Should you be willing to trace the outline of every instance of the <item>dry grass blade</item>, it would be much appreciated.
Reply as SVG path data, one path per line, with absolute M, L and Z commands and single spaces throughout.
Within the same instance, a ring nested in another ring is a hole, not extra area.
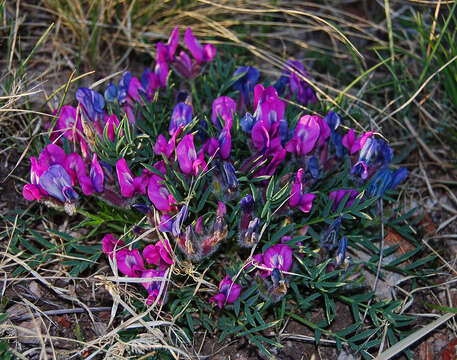
M 398 354 L 411 345 L 425 336 L 444 323 L 453 318 L 457 314 L 445 314 L 438 319 L 418 330 L 413 333 L 400 341 L 393 346 L 388 349 L 375 358 L 377 360 L 388 360 Z

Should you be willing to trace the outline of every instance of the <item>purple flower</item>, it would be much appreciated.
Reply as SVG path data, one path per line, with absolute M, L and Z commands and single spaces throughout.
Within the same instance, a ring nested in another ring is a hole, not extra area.
M 93 186 L 96 192 L 100 193 L 103 192 L 104 174 L 102 169 L 99 163 L 97 158 L 97 154 L 94 153 L 93 156 L 92 162 L 89 175 Z
M 284 116 L 286 104 L 281 100 L 279 98 L 276 89 L 272 86 L 265 88 L 261 84 L 257 84 L 254 88 L 254 109 L 256 109 L 255 117 L 270 124 L 280 120 L 284 119 Z
M 212 108 L 212 123 L 220 129 L 225 128 L 231 129 L 233 120 L 233 115 L 236 111 L 236 105 L 235 101 L 231 98 L 226 96 L 222 96 L 217 98 L 213 101 Z M 220 119 L 224 120 L 224 125 L 222 126 Z
M 319 116 L 314 116 L 306 115 L 301 117 L 296 127 L 294 135 L 292 139 L 287 143 L 285 147 L 288 152 L 294 152 L 298 155 L 305 155 L 311 152 L 316 144 L 320 134 Z
M 114 259 L 116 260 L 117 266 L 120 272 L 129 277 L 139 277 L 144 269 L 144 262 L 138 249 L 131 250 L 127 249 L 122 249 L 114 253 Z
M 247 112 L 240 120 L 240 126 L 245 133 L 249 133 L 251 132 L 255 122 L 255 119 L 251 113 Z
M 216 50 L 214 46 L 210 44 L 207 44 L 202 47 L 202 46 L 194 36 L 190 27 L 189 26 L 186 30 L 184 37 L 184 41 L 187 48 L 191 53 L 193 57 L 194 57 L 198 64 L 201 64 L 205 62 L 209 62 L 213 60 L 216 54 Z
M 190 123 L 192 119 L 192 106 L 189 105 L 183 102 L 180 102 L 174 107 L 169 126 L 169 134 L 172 135 L 175 133 L 180 126 L 183 127 Z
M 339 190 L 331 192 L 329 196 L 329 200 L 333 200 L 332 211 L 334 212 L 338 209 L 339 205 L 348 192 L 350 194 L 344 208 L 352 206 L 355 200 L 360 193 L 358 191 L 354 190 L 350 190 L 341 189 L 343 190 Z
M 309 78 L 308 74 L 301 63 L 298 61 L 292 60 L 288 60 L 285 65 L 285 68 L 283 72 L 284 76 L 289 78 L 289 84 L 290 90 L 302 104 L 307 105 L 309 101 L 312 104 L 316 102 L 317 99 L 313 90 L 309 85 L 303 78 Z
M 158 210 L 163 212 L 167 212 L 172 210 L 172 205 L 176 203 L 175 199 L 173 197 L 170 193 L 165 185 L 159 183 L 160 179 L 158 179 L 154 176 L 152 176 L 149 181 L 148 190 L 148 196 L 151 201 Z
M 292 257 L 292 249 L 288 245 L 282 244 L 276 244 L 268 249 L 263 256 L 263 261 L 266 267 L 273 269 L 277 268 L 281 271 L 287 272 L 291 267 L 293 258 Z
M 173 222 L 173 218 L 169 215 L 167 214 L 165 214 L 161 216 L 159 227 L 159 231 L 171 233 L 172 229 Z
M 25 184 L 23 188 L 23 196 L 26 200 L 33 201 L 33 200 L 40 201 L 43 194 L 42 193 L 37 185 L 31 184 Z
M 179 165 L 182 172 L 189 175 L 190 174 L 196 175 L 198 174 L 200 162 L 198 161 L 194 143 L 193 134 L 185 135 L 176 148 L 176 152 Z
M 104 254 L 108 255 L 111 259 L 113 258 L 113 254 L 117 248 L 124 246 L 124 242 L 121 240 L 115 238 L 113 234 L 110 233 L 105 235 L 102 240 L 102 250 Z
M 87 88 L 82 87 L 77 90 L 76 94 L 76 98 L 82 108 L 83 112 L 87 119 L 93 122 L 97 122 L 102 118 L 104 105 L 105 105 L 103 96 L 97 92 Z
M 108 139 L 112 142 L 114 142 L 115 138 L 115 131 L 119 126 L 120 124 L 116 114 L 112 114 L 111 116 L 107 117 L 105 125 L 106 130 Z M 123 134 L 122 130 L 121 132 L 121 136 Z
M 351 170 L 351 174 L 359 176 L 364 180 L 368 178 L 369 174 L 368 170 L 368 166 L 377 151 L 378 147 L 378 142 L 372 138 L 367 138 L 365 143 L 361 149 L 357 163 L 353 166 Z
M 240 92 L 239 99 L 239 108 L 243 109 L 247 106 L 251 106 L 251 97 L 253 93 L 254 86 L 255 86 L 259 78 L 259 72 L 256 68 L 247 66 L 242 66 L 237 69 L 233 75 L 233 77 L 240 77 L 233 84 L 234 89 Z
M 175 220 L 173 222 L 172 227 L 172 231 L 171 231 L 174 236 L 177 237 L 181 234 L 181 228 L 183 224 L 186 220 L 188 215 L 188 207 L 185 205 L 183 205 L 180 210 L 176 216 Z
M 158 155 L 164 154 L 167 158 L 168 159 L 169 159 L 175 149 L 175 147 L 176 139 L 179 134 L 181 130 L 182 126 L 178 126 L 178 127 L 175 132 L 173 132 L 172 136 L 168 142 L 162 134 L 159 134 L 159 135 L 156 142 L 154 146 L 154 153 Z
M 39 180 L 39 185 L 50 195 L 59 200 L 63 202 L 71 202 L 79 197 L 77 193 L 72 189 L 71 185 L 71 178 L 65 170 L 63 166 L 59 164 L 55 164 L 50 166 L 41 176 Z
M 143 73 L 140 80 L 142 88 L 144 89 L 146 97 L 151 101 L 152 100 L 156 90 L 160 87 L 160 82 L 159 78 L 155 72 L 153 72 L 148 68 L 146 68 L 143 72 Z
M 129 89 L 130 82 L 132 77 L 130 72 L 129 71 L 125 72 L 124 72 L 118 86 L 118 98 L 119 104 L 123 105 L 126 103 Z
M 59 116 L 57 120 L 56 129 L 57 130 L 63 131 L 63 136 L 69 140 L 76 140 L 80 135 L 83 131 L 80 118 L 76 119 L 76 108 L 72 107 L 73 106 L 64 105 L 61 109 Z
M 351 128 L 347 134 L 343 136 L 342 141 L 342 145 L 346 148 L 347 148 L 349 152 L 351 155 L 363 148 L 368 138 L 372 136 L 374 132 L 372 131 L 365 133 L 357 139 L 355 139 L 355 134 L 353 129 Z
M 57 145 L 51 143 L 46 146 L 39 155 L 38 162 L 40 168 L 46 170 L 52 165 L 58 164 L 62 165 L 65 161 L 66 157 L 65 151 Z
M 312 202 L 317 195 L 312 194 L 304 193 L 303 177 L 303 170 L 302 168 L 297 171 L 296 179 L 293 186 L 291 191 L 291 195 L 289 200 L 289 204 L 291 208 L 298 206 L 302 212 L 307 213 L 311 211 L 312 206 Z
M 166 267 L 173 264 L 174 262 L 171 257 L 172 251 L 171 247 L 167 239 L 162 239 L 155 244 L 147 245 L 143 250 L 143 256 L 148 264 L 159 265 L 162 267 Z
M 159 271 L 152 269 L 148 269 L 141 272 L 141 277 L 147 279 L 153 279 L 155 280 L 142 282 L 143 287 L 147 290 L 148 294 L 148 298 L 147 299 L 146 304 L 149 305 L 153 304 L 156 300 L 160 293 L 160 289 L 162 288 L 162 298 L 165 293 L 166 289 L 166 282 L 165 284 L 166 279 L 164 279 L 165 271 L 163 270 Z M 161 299 L 157 302 L 161 303 Z
M 133 175 L 130 170 L 125 159 L 122 158 L 116 162 L 116 171 L 121 192 L 122 197 L 130 198 L 134 195 L 135 191 L 134 180 Z
M 233 283 L 228 275 L 219 283 L 219 293 L 211 298 L 210 298 L 209 302 L 214 303 L 212 302 L 217 302 L 219 308 L 221 309 L 226 303 L 233 304 L 239 297 L 242 289 L 240 285 Z
M 336 258 L 336 266 L 340 266 L 344 261 L 346 257 L 347 239 L 348 238 L 344 237 L 340 240 L 338 247 Z
M 226 187 L 226 189 L 230 195 L 237 191 L 239 187 L 239 183 L 236 175 L 236 171 L 232 163 L 228 161 L 224 161 L 223 164 L 223 168 L 224 180 Z
M 221 158 L 225 160 L 229 158 L 230 157 L 231 147 L 231 138 L 230 129 L 228 128 L 224 128 L 221 132 L 218 139 Z

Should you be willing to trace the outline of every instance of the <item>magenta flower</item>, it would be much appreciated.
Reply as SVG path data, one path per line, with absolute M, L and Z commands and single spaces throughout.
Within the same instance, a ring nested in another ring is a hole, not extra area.
M 257 84 L 254 88 L 254 109 L 256 109 L 256 118 L 271 123 L 282 120 L 284 116 L 286 105 L 283 101 L 279 99 L 276 89 L 272 86 L 265 88 L 261 84 Z
M 129 277 L 139 277 L 144 269 L 144 263 L 143 259 L 140 254 L 138 249 L 130 250 L 126 249 L 122 249 L 114 253 L 114 259 L 116 260 L 117 266 L 120 272 Z
M 272 269 L 278 268 L 281 272 L 282 271 L 288 272 L 291 267 L 293 258 L 292 255 L 292 249 L 288 245 L 282 244 L 276 244 L 268 249 L 263 256 L 263 261 L 265 266 Z
M 218 139 L 220 151 L 221 158 L 225 160 L 229 158 L 230 157 L 231 147 L 231 138 L 230 129 L 228 128 L 224 128 L 221 132 Z
M 197 158 L 197 154 L 195 149 L 194 140 L 193 134 L 185 135 L 176 148 L 176 152 L 179 165 L 182 172 L 189 175 L 190 174 L 197 175 L 199 170 L 199 166 L 202 160 Z
M 194 36 L 190 27 L 189 26 L 186 30 L 184 37 L 184 41 L 187 48 L 191 53 L 193 57 L 194 57 L 198 64 L 201 64 L 205 62 L 209 62 L 213 60 L 216 54 L 216 50 L 214 46 L 210 44 L 207 44 L 202 47 L 202 46 Z
M 212 108 L 212 114 L 211 119 L 213 124 L 217 126 L 219 129 L 224 128 L 231 129 L 233 120 L 233 115 L 236 111 L 236 102 L 231 98 L 226 96 L 222 96 L 217 98 L 213 101 Z M 224 121 L 224 125 L 221 124 L 220 117 Z
M 307 193 L 304 193 L 303 176 L 303 170 L 302 168 L 297 171 L 296 179 L 293 186 L 291 191 L 291 195 L 289 200 L 289 204 L 291 208 L 298 206 L 302 212 L 307 213 L 311 211 L 312 206 L 312 202 L 316 195 Z
M 116 115 L 117 114 L 112 114 L 111 116 L 107 117 L 105 125 L 106 130 L 108 139 L 112 142 L 114 142 L 115 138 L 115 130 L 119 127 L 120 123 Z M 122 136 L 122 131 L 121 134 Z
M 358 151 L 362 149 L 366 142 L 368 138 L 369 138 L 375 133 L 372 131 L 365 133 L 357 139 L 355 139 L 355 134 L 353 129 L 351 128 L 348 133 L 344 136 L 343 135 L 342 142 L 343 146 L 347 148 L 351 155 Z
M 343 190 L 339 190 L 331 192 L 329 196 L 329 200 L 333 200 L 332 210 L 333 212 L 337 210 L 340 203 L 346 195 L 348 193 L 350 194 L 348 199 L 345 205 L 345 208 L 348 207 L 352 206 L 355 200 L 360 193 L 358 191 L 349 189 L 348 190 L 342 189 Z
M 167 240 L 163 238 L 163 242 L 159 241 L 154 245 L 147 245 L 143 250 L 143 255 L 145 259 L 148 264 L 159 265 L 162 267 L 166 267 L 173 264 L 174 262 L 171 257 L 172 251 L 171 247 Z
M 171 156 L 175 148 L 176 139 L 180 132 L 182 127 L 182 125 L 178 125 L 177 129 L 174 131 L 169 141 L 168 142 L 162 134 L 159 134 L 159 135 L 156 142 L 154 146 L 154 153 L 158 155 L 164 154 L 167 158 L 168 160 Z
M 102 240 L 102 249 L 103 253 L 107 255 L 112 259 L 115 251 L 115 249 L 119 248 L 122 246 L 124 246 L 124 242 L 121 240 L 115 238 L 113 234 L 110 233 L 105 235 Z
M 133 175 L 130 170 L 125 159 L 122 158 L 116 162 L 116 171 L 121 192 L 122 197 L 130 198 L 134 195 L 135 191 L 134 180 Z
M 75 140 L 81 135 L 83 131 L 80 118 L 76 119 L 76 108 L 72 107 L 73 106 L 64 105 L 61 109 L 56 125 L 55 130 L 63 131 L 63 136 L 69 140 Z
M 148 294 L 148 298 L 147 299 L 146 304 L 149 305 L 153 304 L 156 300 L 160 293 L 160 289 L 163 288 L 162 292 L 162 296 L 164 295 L 166 290 L 166 285 L 163 283 L 167 280 L 164 279 L 165 271 L 159 271 L 152 269 L 148 269 L 141 272 L 141 277 L 147 279 L 155 279 L 152 281 L 148 281 L 142 282 L 143 287 L 147 290 Z M 161 303 L 160 299 L 158 302 Z
M 306 115 L 301 117 L 296 127 L 294 136 L 286 145 L 285 147 L 288 152 L 294 153 L 294 152 L 298 155 L 305 155 L 311 152 L 316 144 L 320 134 L 319 117 L 315 116 Z
M 158 210 L 163 212 L 167 212 L 172 210 L 172 205 L 176 203 L 175 199 L 173 197 L 170 193 L 165 185 L 159 183 L 160 178 L 153 176 L 150 179 L 148 187 L 148 196 L 154 205 Z
M 65 161 L 66 157 L 65 151 L 57 145 L 51 143 L 46 146 L 39 155 L 38 162 L 40 168 L 46 170 L 52 165 L 58 164 L 63 165 Z
M 239 298 L 242 289 L 240 285 L 233 283 L 228 275 L 219 283 L 219 293 L 216 295 L 210 298 L 209 302 L 214 303 L 212 302 L 216 302 L 221 310 L 225 303 L 232 304 Z

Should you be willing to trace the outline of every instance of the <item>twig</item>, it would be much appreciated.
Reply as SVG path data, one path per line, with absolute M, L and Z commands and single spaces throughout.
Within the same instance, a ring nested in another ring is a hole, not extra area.
M 69 309 L 51 310 L 38 313 L 36 312 L 34 313 L 8 318 L 12 321 L 24 321 L 41 316 L 42 315 L 46 315 L 50 316 L 68 314 L 78 313 L 82 313 L 87 312 L 86 309 L 80 308 L 73 308 Z M 90 307 L 89 309 L 90 311 L 95 312 L 110 311 L 112 307 Z

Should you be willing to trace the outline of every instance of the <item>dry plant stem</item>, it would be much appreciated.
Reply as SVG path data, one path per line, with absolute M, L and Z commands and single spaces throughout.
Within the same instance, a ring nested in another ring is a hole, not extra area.
M 73 308 L 69 309 L 53 310 L 48 311 L 44 311 L 40 313 L 33 313 L 25 315 L 10 318 L 11 321 L 24 321 L 29 320 L 33 318 L 39 317 L 41 315 L 45 315 L 50 316 L 68 314 L 79 313 L 83 313 L 87 312 L 86 309 L 80 308 Z M 100 312 L 107 311 L 111 310 L 111 307 L 89 307 L 89 310 L 93 312 Z

